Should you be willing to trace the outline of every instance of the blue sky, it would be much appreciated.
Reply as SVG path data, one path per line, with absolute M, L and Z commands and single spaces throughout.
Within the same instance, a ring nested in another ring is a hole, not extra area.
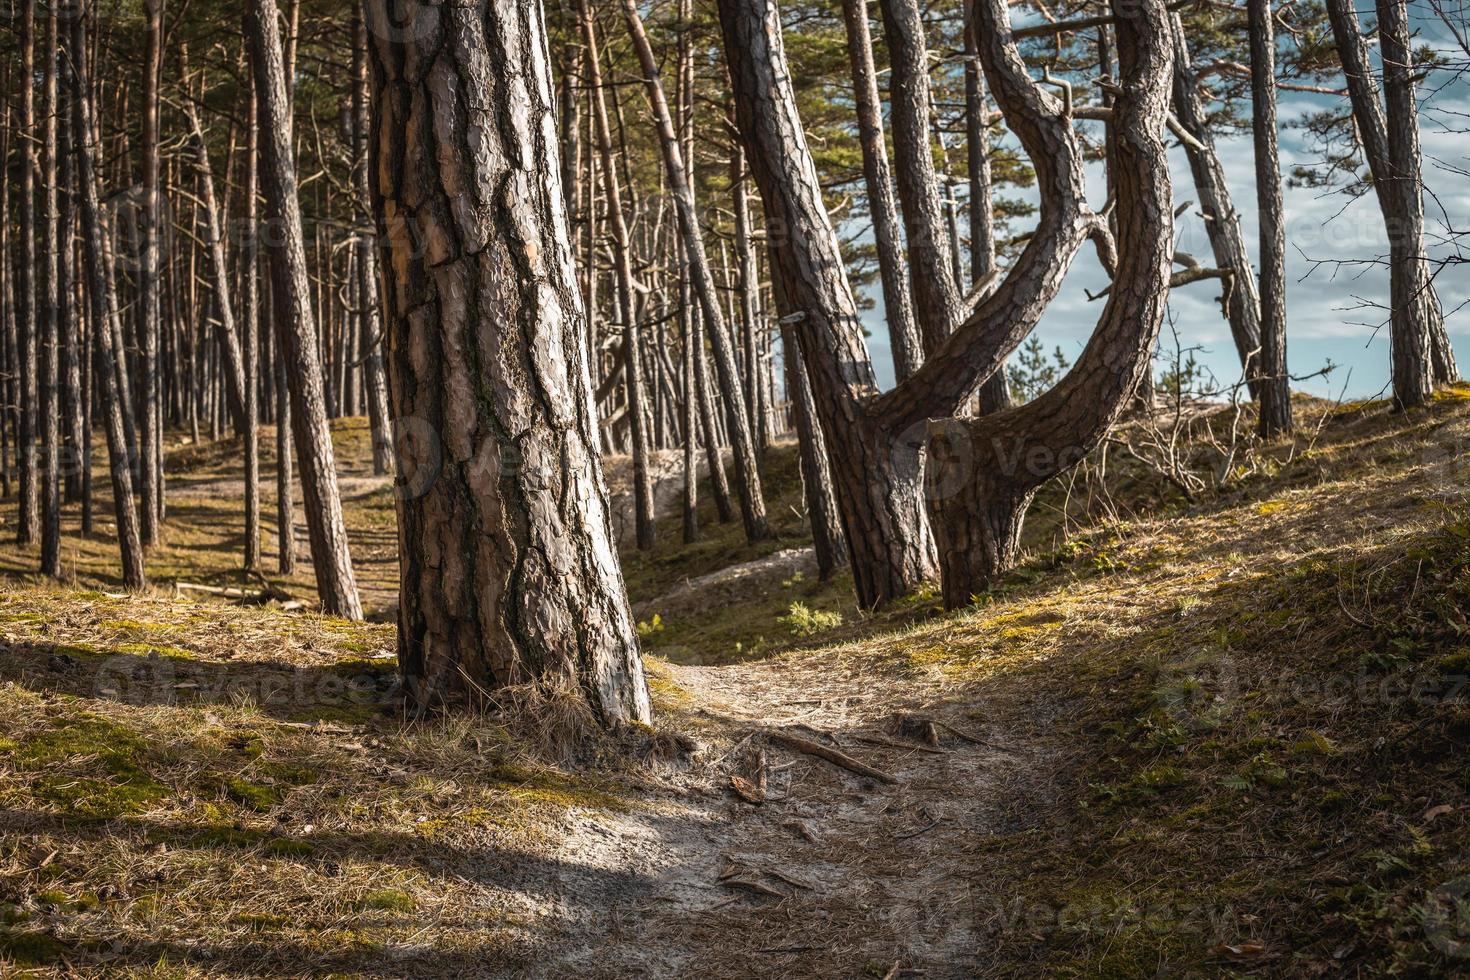
M 1382 265 L 1331 267 L 1312 260 L 1371 260 L 1388 252 L 1383 222 L 1373 194 L 1354 199 L 1331 189 L 1285 188 L 1288 228 L 1288 352 L 1291 373 L 1301 376 L 1317 371 L 1329 360 L 1340 366 L 1330 377 L 1305 381 L 1296 387 L 1322 396 L 1373 397 L 1386 389 L 1390 380 L 1385 310 L 1364 307 L 1364 302 L 1387 304 L 1388 272 Z M 1426 218 L 1431 237 L 1470 225 L 1470 134 L 1450 131 L 1455 126 L 1470 128 L 1470 84 L 1457 81 L 1443 88 L 1421 112 L 1421 137 L 1425 156 Z M 1198 357 L 1223 384 L 1237 381 L 1241 368 L 1218 303 L 1219 282 L 1205 281 L 1174 290 L 1170 304 L 1183 346 L 1205 348 Z M 1098 291 L 1108 282 L 1091 248 L 1084 248 L 1036 332 L 1048 349 L 1057 345 L 1073 359 L 1089 337 L 1103 303 L 1089 303 L 1083 290 Z M 1253 259 L 1257 240 L 1253 147 L 1248 138 L 1221 141 L 1220 152 Z M 1460 266 L 1442 272 L 1436 284 L 1462 371 L 1470 372 L 1470 309 L 1453 312 L 1470 301 L 1470 278 Z M 865 317 L 870 347 L 882 385 L 892 385 L 893 374 L 877 285 L 870 291 L 877 307 Z M 1176 224 L 1177 247 L 1212 265 L 1211 251 L 1196 208 Z M 1427 5 L 1411 4 L 1411 22 L 1427 43 L 1444 44 L 1446 56 L 1464 61 L 1465 52 L 1450 47 L 1443 27 L 1427 17 Z M 1328 97 L 1282 92 L 1278 112 L 1284 125 L 1332 100 Z M 1282 173 L 1313 158 L 1301 132 L 1288 126 L 1281 133 Z M 1171 150 L 1175 204 L 1197 200 L 1183 148 Z M 1089 192 L 1097 206 L 1103 201 L 1103 177 L 1100 165 L 1089 171 Z

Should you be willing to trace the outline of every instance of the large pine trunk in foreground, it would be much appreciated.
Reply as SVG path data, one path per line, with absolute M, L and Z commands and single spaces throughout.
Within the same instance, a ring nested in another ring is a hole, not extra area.
M 370 0 L 375 204 L 386 257 L 384 308 L 392 408 L 396 418 L 413 418 L 421 430 L 399 443 L 400 662 L 411 696 L 422 706 L 463 702 L 496 687 L 534 681 L 577 687 L 604 722 L 648 721 L 649 701 L 631 613 L 616 555 L 606 489 L 597 450 L 597 420 L 584 361 L 586 332 L 560 183 L 547 43 L 538 0 L 417 9 L 413 23 L 392 23 L 390 0 Z M 472 132 L 464 127 L 473 112 L 480 122 Z
M 246 33 L 259 112 L 261 162 L 260 175 L 266 205 L 273 302 L 281 351 L 287 362 L 293 432 L 318 593 L 325 613 L 360 620 L 362 612 L 351 562 L 335 470 L 334 453 L 326 415 L 316 329 L 312 308 L 291 137 L 292 129 L 279 27 L 279 14 L 275 0 L 250 0 L 247 8 Z

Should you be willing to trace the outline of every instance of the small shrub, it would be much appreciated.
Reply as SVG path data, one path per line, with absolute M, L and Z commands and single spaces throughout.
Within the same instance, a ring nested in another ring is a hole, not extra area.
M 810 636 L 842 625 L 844 619 L 840 613 L 811 609 L 801 602 L 793 602 L 789 608 L 789 614 L 778 619 L 779 623 L 788 628 L 794 636 Z

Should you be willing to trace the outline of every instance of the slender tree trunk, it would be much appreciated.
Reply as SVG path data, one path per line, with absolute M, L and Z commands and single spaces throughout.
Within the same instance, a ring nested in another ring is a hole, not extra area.
M 229 410 L 236 433 L 243 435 L 248 426 L 246 409 L 246 378 L 243 352 L 231 294 L 220 201 L 217 195 L 206 140 L 197 111 L 191 100 L 185 100 L 184 104 L 198 176 L 202 206 L 198 212 L 205 253 L 209 262 L 208 278 L 213 285 L 215 312 L 218 323 L 217 340 L 222 357 L 222 365 Z M 181 71 L 187 76 L 187 47 L 181 50 Z
M 93 154 L 94 124 L 86 65 L 86 9 L 91 3 L 81 3 L 70 21 L 70 51 L 73 128 L 86 271 L 98 365 L 96 376 L 101 384 L 102 406 L 107 422 L 111 482 L 124 585 L 131 590 L 140 590 L 146 586 L 138 513 L 134 497 L 131 466 L 123 420 L 127 410 L 117 385 L 117 350 L 112 332 L 107 328 L 113 290 L 110 268 L 101 245 L 105 241 Z
M 18 421 L 15 417 L 16 379 L 15 353 L 18 346 L 17 329 L 15 270 L 17 264 L 12 253 L 11 200 L 12 192 L 11 167 L 0 165 L 0 305 L 0 370 L 0 496 L 9 498 L 12 488 L 11 446 L 10 435 L 12 423 L 18 428 Z M 0 99 L 0 160 L 8 161 L 10 156 L 14 118 L 10 99 Z M 12 74 L 10 61 L 4 58 L 0 84 L 8 93 Z
M 848 563 L 844 534 L 828 461 L 827 445 L 816 417 L 816 408 L 800 357 L 793 328 L 788 324 L 782 328 L 783 357 L 787 392 L 797 436 L 808 516 L 821 580 L 826 582 L 836 570 Z
M 1391 339 L 1395 401 L 1403 408 L 1423 403 L 1434 386 L 1455 379 L 1456 371 L 1424 248 L 1424 214 L 1417 103 L 1413 77 L 1413 55 L 1405 0 L 1376 0 L 1381 48 L 1386 126 L 1385 167 L 1374 174 L 1382 174 L 1396 200 L 1395 215 L 1389 223 L 1391 258 Z
M 690 313 L 694 339 L 695 394 L 700 415 L 700 430 L 706 453 L 707 466 L 710 476 L 719 522 L 724 525 L 735 521 L 735 511 L 726 475 L 718 415 L 713 394 L 713 385 L 704 348 L 705 337 L 699 308 L 691 303 Z
M 1259 220 L 1260 303 L 1262 344 L 1259 395 L 1259 434 L 1269 440 L 1291 432 L 1292 412 L 1286 345 L 1286 322 L 1285 219 L 1282 197 L 1276 104 L 1275 37 L 1271 0 L 1247 0 L 1251 58 L 1252 122 Z
M 742 389 L 735 356 L 706 252 L 698 219 L 693 191 L 658 71 L 658 66 L 634 0 L 624 0 L 623 9 L 634 47 L 640 61 L 661 146 L 664 165 L 673 198 L 694 291 L 703 312 L 721 391 L 727 408 L 734 459 L 735 485 L 748 541 L 756 542 L 770 535 L 748 407 Z
M 38 143 L 34 85 L 31 80 L 35 78 L 35 0 L 23 0 L 21 12 L 20 42 L 21 52 L 21 102 L 19 243 L 16 292 L 18 343 L 13 361 L 18 378 L 16 389 L 17 432 L 16 436 L 19 488 L 17 544 L 32 545 L 39 532 L 39 485 L 37 469 L 37 410 L 39 398 L 37 387 L 37 353 L 38 291 L 35 280 L 37 265 L 35 195 L 36 149 Z
M 59 333 L 60 304 L 65 298 L 59 291 L 59 252 L 62 245 L 62 232 L 59 219 L 58 182 L 58 16 L 55 4 L 48 4 L 42 87 L 42 227 L 43 255 L 41 291 L 38 297 L 40 334 L 38 338 L 39 368 L 39 415 L 42 455 L 39 466 L 42 540 L 40 573 L 55 578 L 61 577 L 61 520 L 59 390 Z
M 967 3 L 965 9 L 965 84 L 967 173 L 969 186 L 970 275 L 972 287 L 984 280 L 997 269 L 996 256 L 993 188 L 988 131 L 988 115 L 984 76 L 980 66 L 978 49 L 974 35 L 973 11 Z
M 495 6 L 423 8 L 419 15 L 443 17 L 443 36 L 398 40 L 388 30 L 389 0 L 370 0 L 368 17 L 378 26 L 372 52 L 376 113 L 372 142 L 386 158 L 375 168 L 377 213 L 395 275 L 385 303 L 393 402 L 398 417 L 421 419 L 431 436 L 405 448 L 399 461 L 404 478 L 423 492 L 399 496 L 402 579 L 399 660 L 413 696 L 423 706 L 461 701 L 493 687 L 536 681 L 577 689 L 605 724 L 650 720 L 649 700 L 632 615 L 616 557 L 607 493 L 596 447 L 596 421 L 583 348 L 585 332 L 557 166 L 550 69 L 539 4 L 526 0 Z M 491 110 L 475 136 L 445 122 L 467 117 L 471 92 Z M 422 258 L 406 228 L 415 227 L 438 245 Z M 433 75 L 404 70 L 433 60 Z
M 360 345 L 356 355 L 361 361 L 373 447 L 374 474 L 385 475 L 392 472 L 393 451 L 387 387 L 382 354 L 383 348 L 375 235 L 364 229 L 358 233 L 356 244 L 356 266 L 361 316 Z M 367 61 L 367 30 L 361 15 L 361 5 L 354 6 L 354 78 L 353 101 L 354 165 L 355 186 L 363 223 L 371 228 L 371 199 L 367 137 L 370 126 Z
M 761 315 L 759 304 L 759 283 L 756 257 L 751 238 L 750 218 L 745 184 L 746 170 L 743 151 L 737 140 L 732 143 L 730 159 L 730 176 L 738 278 L 737 285 L 740 312 L 741 334 L 745 360 L 744 391 L 750 429 L 761 448 L 768 446 L 767 429 L 763 406 L 763 386 L 758 339 L 759 322 Z
M 243 562 L 245 570 L 258 571 L 262 564 L 258 392 L 260 303 L 259 288 L 259 242 L 256 215 L 259 192 L 259 117 L 257 101 L 247 93 L 245 181 L 241 211 L 243 234 L 241 262 L 243 337 L 243 384 L 245 511 L 245 541 Z
M 940 194 L 940 175 L 935 166 L 931 145 L 932 99 L 925 27 L 917 0 L 882 0 L 881 4 L 890 54 L 890 112 L 893 126 L 895 171 L 907 238 L 914 306 L 925 355 L 930 357 L 963 319 L 962 297 L 956 277 L 957 263 Z M 981 385 L 982 411 L 997 411 L 1010 405 L 1003 369 L 998 371 Z
M 61 370 L 64 406 L 65 434 L 69 449 L 63 473 L 66 500 L 73 503 L 85 500 L 90 495 L 88 458 L 91 448 L 86 435 L 84 417 L 88 411 L 82 383 L 83 366 L 91 364 L 81 331 L 83 304 L 79 295 L 76 226 L 76 188 L 74 156 L 67 121 L 71 110 L 68 97 L 59 117 L 58 128 L 61 149 L 59 160 L 61 245 L 59 255 L 58 284 L 60 299 Z M 60 70 L 62 80 L 67 78 L 67 66 L 64 58 Z M 64 95 L 69 89 L 69 81 L 58 85 Z
M 1182 21 L 1176 14 L 1171 17 L 1171 34 L 1175 43 L 1174 108 L 1180 123 L 1202 148 L 1185 147 L 1216 266 L 1232 273 L 1223 285 L 1223 307 L 1253 398 L 1260 397 L 1261 351 L 1260 301 L 1257 291 L 1257 280 L 1246 248 L 1238 213 L 1234 207 L 1223 165 L 1219 156 L 1187 45 Z
M 136 326 L 139 343 L 140 388 L 139 397 L 140 494 L 141 532 L 144 547 L 151 547 L 159 541 L 161 511 L 159 477 L 162 462 L 159 458 L 158 373 L 157 351 L 160 319 L 159 234 L 161 224 L 159 102 L 163 38 L 163 0 L 144 0 L 147 41 L 143 71 L 141 208 L 139 212 L 138 317 Z M 220 289 L 227 289 L 228 280 L 220 276 Z
M 276 337 L 273 370 L 276 411 L 276 438 L 275 443 L 277 463 L 276 478 L 278 568 L 281 575 L 294 575 L 296 570 L 296 554 L 294 512 L 292 428 L 292 411 L 286 362 L 282 349 L 281 328 L 277 327 L 274 333 Z M 268 279 L 264 283 L 268 295 L 273 291 Z
M 923 350 L 910 291 L 909 268 L 905 258 L 884 133 L 881 100 L 877 84 L 872 41 L 865 0 L 843 0 L 844 16 L 866 190 L 873 224 L 890 345 L 897 378 L 900 382 L 910 376 L 922 362 Z
M 273 230 L 268 249 L 274 285 L 272 293 L 282 350 L 288 362 L 294 433 L 318 592 L 326 613 L 356 620 L 362 617 L 338 490 L 333 449 L 323 401 L 321 367 L 316 348 L 316 333 L 309 302 L 309 287 L 291 139 L 292 128 L 275 0 L 249 0 L 245 30 L 258 102 L 261 139 L 261 177 L 266 203 L 266 220 Z
M 683 515 L 683 540 L 687 545 L 698 539 L 698 471 L 697 452 L 699 424 L 695 374 L 695 345 L 702 342 L 695 327 L 687 285 L 681 282 L 679 292 L 680 313 L 679 317 L 683 343 L 681 360 L 684 395 L 682 406 L 684 429 L 683 456 L 684 486 Z
M 618 178 L 614 162 L 612 138 L 605 98 L 594 18 L 587 0 L 578 0 L 578 13 L 586 53 L 587 83 L 591 91 L 597 144 L 617 281 L 617 310 L 623 333 L 623 371 L 626 388 L 632 449 L 636 542 L 639 550 L 651 550 L 656 544 L 656 515 L 649 461 L 651 451 L 645 416 L 645 391 L 640 353 L 640 333 L 634 308 L 632 261 Z

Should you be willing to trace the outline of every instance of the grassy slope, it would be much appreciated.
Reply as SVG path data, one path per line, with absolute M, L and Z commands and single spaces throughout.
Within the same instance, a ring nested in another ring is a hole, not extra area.
M 925 595 L 871 617 L 852 610 L 846 581 L 756 580 L 737 599 L 670 619 L 647 637 L 655 656 L 708 663 L 835 648 L 879 671 L 948 678 L 955 698 L 997 725 L 1056 747 L 1050 784 L 1012 802 L 1009 819 L 984 841 L 973 907 L 999 974 L 1152 976 L 1155 972 L 1444 973 L 1455 964 L 1433 891 L 1470 873 L 1470 780 L 1463 758 L 1470 731 L 1470 471 L 1470 402 L 1463 391 L 1407 419 L 1368 405 L 1333 411 L 1320 432 L 1226 493 L 1186 507 L 1139 472 L 1115 474 L 1116 500 L 1072 508 L 1074 531 L 1060 536 L 1061 491 L 1038 504 L 1031 562 L 969 610 L 943 615 Z M 444 972 L 525 955 L 538 931 L 537 912 L 486 875 L 484 854 L 559 875 L 549 839 L 566 811 L 603 812 L 636 805 L 624 779 L 538 767 L 492 725 L 403 726 L 379 710 L 389 691 L 393 629 L 150 595 L 124 600 L 10 576 L 3 588 L 0 708 L 0 952 L 18 965 L 75 962 L 142 973 L 241 969 L 385 970 L 383 956 L 412 951 Z M 744 546 L 737 526 L 711 527 L 698 547 L 683 551 L 671 519 L 653 556 L 627 556 L 629 589 L 649 619 L 680 581 L 802 543 L 794 454 L 778 449 L 770 462 L 772 509 L 785 538 L 775 545 Z M 162 567 L 196 582 L 233 564 L 209 548 L 231 532 L 233 501 L 179 499 Z M 349 504 L 354 531 L 391 535 L 391 506 L 382 492 Z M 73 547 L 80 585 L 110 588 L 102 538 Z M 793 601 L 845 619 L 792 622 Z M 678 698 L 666 668 L 655 666 L 666 705 Z M 363 577 L 387 593 L 392 578 L 373 565 Z M 11 548 L 0 553 L 6 569 L 31 565 Z

